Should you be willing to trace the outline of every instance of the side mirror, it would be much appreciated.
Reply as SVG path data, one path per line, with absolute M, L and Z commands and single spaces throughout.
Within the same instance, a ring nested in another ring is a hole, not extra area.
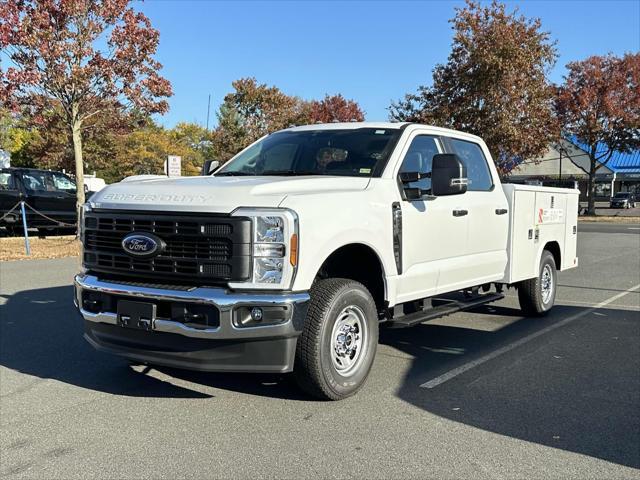
M 422 179 L 426 178 L 430 178 L 431 173 L 412 172 L 401 172 L 399 176 L 400 176 L 400 181 L 404 184 L 416 182 Z
M 456 154 L 436 154 L 433 158 L 431 177 L 431 187 L 433 196 L 442 196 L 462 194 L 467 191 L 468 181 L 466 167 Z
M 405 185 L 416 182 L 424 178 L 431 178 L 431 172 L 424 173 L 418 172 L 401 172 L 399 175 L 399 180 L 403 185 L 403 189 L 405 196 L 406 200 L 411 201 L 420 200 L 431 191 L 427 190 L 423 190 L 419 188 L 409 187 Z
M 205 160 L 205 161 L 202 168 L 201 173 L 202 176 L 207 176 L 214 172 L 220 165 L 220 162 L 216 160 Z
M 410 201 L 421 200 L 426 192 L 419 188 L 406 187 L 403 189 L 405 196 L 406 200 Z

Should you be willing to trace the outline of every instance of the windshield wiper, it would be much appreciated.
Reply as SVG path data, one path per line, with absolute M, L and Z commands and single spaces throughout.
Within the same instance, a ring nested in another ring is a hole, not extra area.
M 239 171 L 225 171 L 227 172 L 222 172 L 214 174 L 214 176 L 218 177 L 227 176 L 255 176 L 255 174 L 254 173 Z

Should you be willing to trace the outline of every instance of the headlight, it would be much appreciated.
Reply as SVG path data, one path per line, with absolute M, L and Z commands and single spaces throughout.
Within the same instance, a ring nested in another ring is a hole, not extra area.
M 281 209 L 241 208 L 233 211 L 232 216 L 248 217 L 252 220 L 253 228 L 252 245 L 253 260 L 251 281 L 245 282 L 233 282 L 228 285 L 232 288 L 247 289 L 283 289 L 290 288 L 296 273 L 298 257 L 298 222 L 297 215 L 291 210 Z

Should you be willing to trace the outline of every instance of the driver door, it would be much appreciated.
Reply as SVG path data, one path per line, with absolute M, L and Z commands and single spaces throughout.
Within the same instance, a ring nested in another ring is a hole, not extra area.
M 466 275 L 464 257 L 467 248 L 468 218 L 459 212 L 464 212 L 464 194 L 438 197 L 428 197 L 412 201 L 404 199 L 401 203 L 403 239 L 402 248 L 402 261 L 403 269 L 398 282 L 398 302 L 404 302 L 431 296 L 439 292 L 444 292 L 457 289 L 459 285 L 464 285 Z M 441 137 L 416 132 L 406 146 L 399 172 L 413 172 L 430 173 L 433 156 L 444 151 Z M 431 183 L 430 178 L 424 178 L 407 186 L 418 187 L 430 193 Z

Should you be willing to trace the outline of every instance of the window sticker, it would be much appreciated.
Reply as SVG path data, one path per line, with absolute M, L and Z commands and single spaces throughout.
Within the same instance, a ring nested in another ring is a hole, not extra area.
M 376 129 L 375 134 L 380 135 L 386 134 L 384 133 L 387 131 L 383 130 L 377 130 Z
M 371 168 L 360 168 L 359 171 L 360 174 L 370 174 L 371 172 Z

